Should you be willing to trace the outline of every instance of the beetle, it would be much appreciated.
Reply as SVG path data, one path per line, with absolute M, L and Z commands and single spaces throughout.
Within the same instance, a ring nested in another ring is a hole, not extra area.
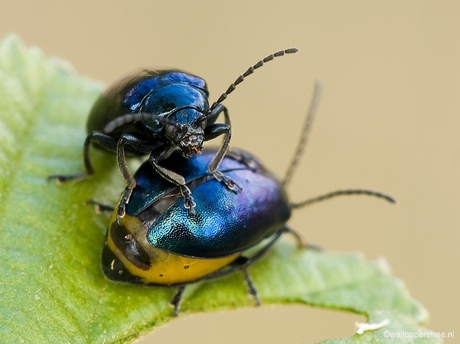
M 220 170 L 242 185 L 243 191 L 237 194 L 219 186 L 219 184 L 207 170 L 207 165 L 216 152 L 212 150 L 206 150 L 201 154 L 186 160 L 177 150 L 170 158 L 161 162 L 167 167 L 175 167 L 182 173 L 195 198 L 197 215 L 191 218 L 183 205 L 184 201 L 178 188 L 152 172 L 148 162 L 144 163 L 135 174 L 137 185 L 126 208 L 126 216 L 117 220 L 116 210 L 111 219 L 102 256 L 102 266 L 104 274 L 112 281 L 155 286 L 176 287 L 178 291 L 172 301 L 175 316 L 179 311 L 179 302 L 185 286 L 206 279 L 211 279 L 224 276 L 243 268 L 250 293 L 258 300 L 257 293 L 245 269 L 265 252 L 277 240 L 281 233 L 289 230 L 283 226 L 290 216 L 291 212 L 286 195 L 278 179 L 246 152 L 230 151 L 223 159 Z M 263 241 L 265 243 L 249 256 L 244 253 Z
M 180 150 L 185 159 L 202 152 L 203 142 L 224 135 L 222 143 L 207 168 L 216 180 L 223 183 L 227 188 L 236 192 L 241 191 L 241 187 L 217 169 L 228 149 L 231 136 L 231 124 L 228 110 L 222 103 L 244 79 L 266 63 L 277 57 L 298 52 L 298 48 L 289 48 L 269 55 L 251 67 L 236 79 L 222 95 L 210 107 L 208 100 L 209 93 L 205 80 L 199 77 L 180 70 L 144 70 L 128 76 L 110 87 L 100 96 L 91 109 L 87 122 L 87 136 L 84 144 L 83 153 L 85 172 L 71 175 L 51 175 L 48 179 L 53 179 L 60 183 L 76 179 L 82 179 L 95 173 L 89 154 L 90 145 L 110 151 L 116 152 L 119 168 L 126 182 L 127 186 L 118 207 L 118 217 L 125 216 L 125 209 L 136 183 L 126 163 L 125 153 L 139 156 L 150 154 L 148 159 L 152 167 L 162 178 L 179 187 L 184 201 L 184 207 L 188 210 L 190 215 L 195 215 L 195 202 L 183 176 L 174 167 L 166 168 L 158 162 L 168 158 L 174 150 Z M 216 123 L 217 119 L 223 112 L 225 123 Z
M 187 159 L 176 150 L 169 158 L 161 162 L 166 169 L 173 168 L 183 175 L 196 203 L 197 215 L 193 217 L 188 216 L 180 189 L 151 171 L 150 164 L 146 162 L 135 172 L 136 186 L 126 207 L 126 216 L 117 219 L 117 210 L 112 215 L 102 256 L 102 269 L 107 278 L 113 281 L 154 286 L 175 287 L 177 291 L 171 302 L 174 307 L 174 314 L 178 316 L 181 297 L 185 287 L 189 284 L 225 276 L 239 270 L 243 272 L 250 294 L 256 299 L 256 304 L 260 304 L 258 293 L 246 269 L 268 251 L 283 233 L 292 233 L 297 239 L 299 246 L 308 247 L 297 233 L 286 225 L 292 210 L 339 195 L 365 194 L 382 198 L 394 203 L 392 198 L 384 194 L 368 190 L 340 190 L 299 203 L 289 203 L 285 188 L 303 150 L 319 94 L 319 85 L 300 142 L 287 174 L 282 181 L 269 171 L 250 153 L 240 150 L 231 150 L 222 159 L 220 170 L 242 186 L 244 191 L 236 194 L 220 186 L 207 167 L 215 154 L 215 150 L 205 150 L 203 154 Z

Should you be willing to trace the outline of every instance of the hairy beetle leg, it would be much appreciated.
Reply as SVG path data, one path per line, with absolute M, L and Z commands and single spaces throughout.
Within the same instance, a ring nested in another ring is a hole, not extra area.
M 240 192 L 243 190 L 241 186 L 230 178 L 227 177 L 222 173 L 218 171 L 217 171 L 212 172 L 212 173 L 215 179 L 221 183 L 222 183 L 230 190 L 236 193 Z

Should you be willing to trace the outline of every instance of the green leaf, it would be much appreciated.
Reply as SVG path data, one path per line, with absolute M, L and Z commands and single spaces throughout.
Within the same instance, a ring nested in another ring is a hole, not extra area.
M 7 36 L 0 45 L 0 259 L 0 338 L 7 343 L 29 342 L 34 343 L 103 343 L 128 342 L 173 318 L 169 302 L 175 291 L 167 288 L 155 288 L 116 284 L 105 279 L 100 268 L 100 256 L 109 219 L 85 204 L 88 198 L 114 204 L 125 186 L 116 166 L 114 156 L 97 151 L 91 152 L 97 173 L 83 182 L 60 185 L 47 181 L 47 176 L 56 173 L 74 173 L 82 170 L 82 146 L 85 136 L 85 120 L 90 107 L 103 88 L 101 84 L 75 74 L 71 67 L 56 59 L 45 58 L 39 50 L 25 47 L 16 36 Z M 250 272 L 264 304 L 281 303 L 302 303 L 313 306 L 350 311 L 366 315 L 370 323 L 390 322 L 382 328 L 328 343 L 402 342 L 401 335 L 426 331 L 419 325 L 427 320 L 428 314 L 421 305 L 410 297 L 401 282 L 390 275 L 382 262 L 367 262 L 360 254 L 333 254 L 297 249 L 293 241 L 283 238 L 269 254 L 251 268 Z M 238 273 L 220 280 L 199 283 L 186 289 L 181 310 L 182 314 L 252 306 L 255 302 L 248 298 L 242 275 Z M 433 339 L 425 339 L 425 343 L 438 343 Z M 390 333 L 397 338 L 384 338 Z

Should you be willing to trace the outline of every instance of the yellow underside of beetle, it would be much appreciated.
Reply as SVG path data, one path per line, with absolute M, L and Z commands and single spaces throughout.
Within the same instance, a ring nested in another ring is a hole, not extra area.
M 107 244 L 109 248 L 118 258 L 130 273 L 142 278 L 144 284 L 172 285 L 191 282 L 220 269 L 238 258 L 242 254 L 238 254 L 226 257 L 213 259 L 204 259 L 182 256 L 168 252 L 155 248 L 150 245 L 148 248 L 148 252 L 151 259 L 150 268 L 146 270 L 139 268 L 129 261 L 116 246 L 113 242 L 109 233 L 107 240 Z M 133 229 L 140 226 L 144 227 L 136 218 L 126 215 L 121 221 L 125 228 Z M 133 235 L 139 237 L 139 232 Z

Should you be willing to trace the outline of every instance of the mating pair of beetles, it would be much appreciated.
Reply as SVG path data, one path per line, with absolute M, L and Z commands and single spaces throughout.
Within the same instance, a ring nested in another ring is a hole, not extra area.
M 59 182 L 84 178 L 95 173 L 89 155 L 91 145 L 116 153 L 119 167 L 127 185 L 116 207 L 101 207 L 113 211 L 102 256 L 102 267 L 106 276 L 113 281 L 156 286 L 176 287 L 177 291 L 171 302 L 174 307 L 174 314 L 178 316 L 181 297 L 186 285 L 200 281 L 221 277 L 242 270 L 250 294 L 260 303 L 258 294 L 246 269 L 273 246 L 279 237 L 286 232 L 293 233 L 301 246 L 305 246 L 298 234 L 286 226 L 292 209 L 340 195 L 365 194 L 382 198 L 394 203 L 392 198 L 381 193 L 368 190 L 344 190 L 332 192 L 300 203 L 289 203 L 285 190 L 302 153 L 318 102 L 320 87 L 318 82 L 299 144 L 285 178 L 281 181 L 264 167 L 252 154 L 241 150 L 229 150 L 231 127 L 229 112 L 222 103 L 235 88 L 258 68 L 277 57 L 298 52 L 294 47 L 269 55 L 248 69 L 210 106 L 206 82 L 201 78 L 179 70 L 145 70 L 130 76 L 108 88 L 98 99 L 90 112 L 87 124 L 88 133 L 83 150 L 85 172 L 72 175 L 53 175 L 48 177 Z M 129 171 L 124 153 L 135 156 L 150 155 L 134 175 Z M 202 143 L 222 135 L 223 139 L 219 149 L 202 151 Z M 222 113 L 225 123 L 215 123 Z

